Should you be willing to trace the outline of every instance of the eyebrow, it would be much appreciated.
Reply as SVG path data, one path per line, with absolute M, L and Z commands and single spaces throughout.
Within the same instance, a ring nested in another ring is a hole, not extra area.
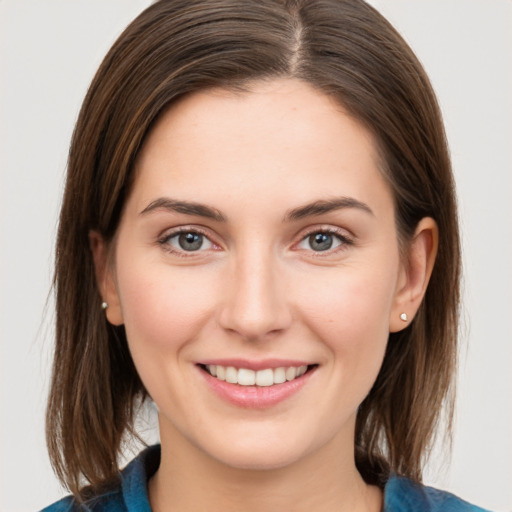
M 326 200 L 320 200 L 289 210 L 285 215 L 283 221 L 293 221 L 302 219 L 311 216 L 316 216 L 340 209 L 353 208 L 361 210 L 373 216 L 374 214 L 370 207 L 366 204 L 354 198 L 348 197 L 339 197 Z
M 157 210 L 163 210 L 202 217 L 215 220 L 221 222 L 225 222 L 226 219 L 222 213 L 217 209 L 204 204 L 162 197 L 153 201 L 145 208 L 140 213 L 140 215 L 145 215 Z
M 374 214 L 368 205 L 354 198 L 348 197 L 339 197 L 326 200 L 318 200 L 296 208 L 287 211 L 282 222 L 287 222 L 299 220 L 311 216 L 316 216 L 331 212 L 339 209 L 354 208 L 361 210 L 373 216 Z M 154 211 L 163 210 L 212 219 L 221 222 L 226 222 L 226 217 L 216 208 L 200 203 L 173 199 L 165 197 L 161 197 L 153 201 L 139 213 L 145 215 Z

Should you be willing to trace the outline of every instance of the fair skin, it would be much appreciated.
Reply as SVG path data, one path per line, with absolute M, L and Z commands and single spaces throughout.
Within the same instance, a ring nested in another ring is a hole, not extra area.
M 378 511 L 382 509 L 382 491 L 363 482 L 354 463 L 354 435 L 357 410 L 378 375 L 390 332 L 405 328 L 419 307 L 433 266 L 438 242 L 435 221 L 423 218 L 406 250 L 406 258 L 401 258 L 395 224 L 392 193 L 381 175 L 375 143 L 370 133 L 329 98 L 298 80 L 280 80 L 252 85 L 249 93 L 236 93 L 220 90 L 200 92 L 180 101 L 164 114 L 151 132 L 137 160 L 135 182 L 124 209 L 114 244 L 108 248 L 98 233 L 90 233 L 101 294 L 108 303 L 107 318 L 112 324 L 125 326 L 131 354 L 144 385 L 158 406 L 162 453 L 161 466 L 148 485 L 152 510 L 259 511 L 263 510 Z M 237 378 L 263 378 L 253 384 L 221 381 L 228 366 Z M 263 382 L 269 375 L 278 381 L 288 368 L 292 379 L 283 383 Z M 403 311 L 410 317 L 407 323 L 399 318 Z

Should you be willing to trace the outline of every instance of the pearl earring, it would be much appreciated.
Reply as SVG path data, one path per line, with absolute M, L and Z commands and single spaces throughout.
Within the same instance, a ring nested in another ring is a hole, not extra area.
M 400 314 L 400 319 L 405 322 L 408 320 L 408 316 L 405 312 Z
M 105 310 L 109 307 L 107 302 L 102 302 L 101 307 L 104 311 Z

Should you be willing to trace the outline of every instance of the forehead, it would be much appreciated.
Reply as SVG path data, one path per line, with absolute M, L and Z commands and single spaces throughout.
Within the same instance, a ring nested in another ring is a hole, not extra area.
M 136 163 L 135 194 L 140 201 L 146 201 L 160 189 L 171 187 L 193 200 L 225 194 L 225 187 L 252 196 L 262 193 L 272 197 L 294 195 L 297 202 L 310 200 L 311 195 L 350 194 L 368 196 L 378 184 L 389 194 L 380 172 L 377 146 L 371 133 L 360 123 L 347 114 L 339 103 L 305 83 L 297 80 L 284 79 L 253 84 L 247 92 L 234 92 L 223 89 L 213 89 L 193 94 L 176 103 L 163 114 L 148 136 Z

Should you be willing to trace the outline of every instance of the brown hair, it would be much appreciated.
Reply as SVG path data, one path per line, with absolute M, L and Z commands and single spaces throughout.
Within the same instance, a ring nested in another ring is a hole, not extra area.
M 160 0 L 144 11 L 121 35 L 104 60 L 87 93 L 74 132 L 69 155 L 67 180 L 57 241 L 55 279 L 57 320 L 54 366 L 47 415 L 47 442 L 52 463 L 58 476 L 78 498 L 84 481 L 96 488 L 117 477 L 119 453 L 125 433 L 132 432 L 137 401 L 146 397 L 128 349 L 124 328 L 111 326 L 102 314 L 88 237 L 91 228 L 100 232 L 108 242 L 115 235 L 133 175 L 134 162 L 154 121 L 178 98 L 209 87 L 242 88 L 252 81 L 280 77 L 302 79 L 335 99 L 374 134 L 382 156 L 382 170 L 394 193 L 398 234 L 405 244 L 422 217 L 433 216 L 439 227 L 439 251 L 426 296 L 410 327 L 391 335 L 382 368 L 369 395 L 360 406 L 356 428 L 356 461 L 359 470 L 368 483 L 382 483 L 392 471 L 421 481 L 422 465 L 436 430 L 443 404 L 447 405 L 448 428 L 452 415 L 459 298 L 460 252 L 454 187 L 442 120 L 433 90 L 418 60 L 400 36 L 380 14 L 361 0 Z

